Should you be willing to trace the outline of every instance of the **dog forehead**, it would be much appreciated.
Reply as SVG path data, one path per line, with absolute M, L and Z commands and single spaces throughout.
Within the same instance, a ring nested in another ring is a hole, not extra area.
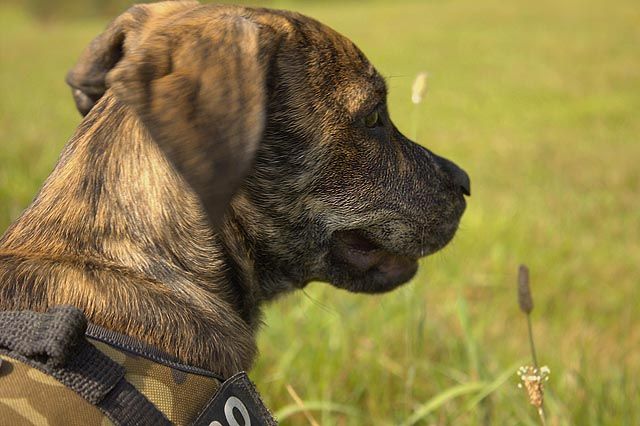
M 330 91 L 334 101 L 350 115 L 356 115 L 364 109 L 372 108 L 374 104 L 379 102 L 386 96 L 386 83 L 382 77 L 360 49 L 349 39 L 326 25 L 314 19 L 292 12 L 283 12 L 287 24 L 282 24 L 281 28 L 286 28 L 293 42 L 289 44 L 293 54 L 306 56 L 307 71 L 314 70 L 309 73 L 312 86 L 319 91 Z
M 196 2 L 186 1 L 177 1 L 145 5 L 139 8 L 149 13 L 145 33 L 174 33 L 177 39 L 184 27 L 197 28 L 204 34 L 211 33 L 216 34 L 221 29 L 217 26 L 222 22 L 243 20 L 256 24 L 263 37 L 287 51 L 284 55 L 287 69 L 308 75 L 308 82 L 313 88 L 312 92 L 318 94 L 323 93 L 333 100 L 333 104 L 352 116 L 372 107 L 386 96 L 386 85 L 384 80 L 362 52 L 351 40 L 328 26 L 314 19 L 296 12 L 272 9 L 217 4 L 200 5 Z M 293 58 L 303 59 L 306 70 L 296 68 Z M 274 33 L 280 36 L 271 37 Z

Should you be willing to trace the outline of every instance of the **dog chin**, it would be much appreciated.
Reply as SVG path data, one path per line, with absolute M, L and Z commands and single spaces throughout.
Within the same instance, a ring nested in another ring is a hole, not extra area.
M 333 236 L 329 256 L 330 268 L 330 281 L 334 286 L 355 292 L 370 293 L 380 293 L 392 290 L 411 279 L 417 271 L 418 267 L 417 258 L 391 252 L 376 244 L 362 235 L 358 230 L 338 231 Z
M 384 268 L 371 270 L 363 274 L 354 274 L 354 271 L 344 265 L 335 265 L 328 281 L 335 287 L 344 289 L 352 292 L 373 294 L 389 292 L 408 282 L 415 274 L 418 268 L 418 264 L 416 260 L 411 264 L 401 265 L 395 265 Z

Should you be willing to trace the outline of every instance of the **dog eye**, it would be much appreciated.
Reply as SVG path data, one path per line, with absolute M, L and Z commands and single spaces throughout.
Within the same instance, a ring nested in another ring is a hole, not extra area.
M 364 122 L 365 126 L 369 128 L 373 128 L 379 126 L 380 124 L 380 116 L 378 111 L 376 109 L 364 118 Z

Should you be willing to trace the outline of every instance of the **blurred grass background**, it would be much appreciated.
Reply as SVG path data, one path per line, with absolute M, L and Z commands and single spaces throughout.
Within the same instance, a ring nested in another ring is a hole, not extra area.
M 308 424 L 286 389 L 287 384 L 299 394 L 312 414 L 322 425 L 468 424 L 537 425 L 536 414 L 517 385 L 516 367 L 529 361 L 525 319 L 517 308 L 515 286 L 517 265 L 522 261 L 530 265 L 535 303 L 533 318 L 540 362 L 551 367 L 546 409 L 550 425 L 640 425 L 640 157 L 640 9 L 636 0 L 405 1 L 371 2 L 270 1 L 262 5 L 299 10 L 328 24 L 355 41 L 389 81 L 391 116 L 408 135 L 414 127 L 412 117 L 418 116 L 417 141 L 464 166 L 472 177 L 472 196 L 456 240 L 441 253 L 424 260 L 414 282 L 391 294 L 377 297 L 353 295 L 317 283 L 268 307 L 260 339 L 261 357 L 252 374 L 269 406 L 289 425 Z M 63 77 L 84 47 L 126 4 L 122 0 L 81 2 L 32 0 L 0 4 L 0 232 L 25 208 L 52 167 L 62 147 L 80 120 Z M 428 96 L 416 112 L 409 99 L 413 76 L 424 70 L 430 72 Z

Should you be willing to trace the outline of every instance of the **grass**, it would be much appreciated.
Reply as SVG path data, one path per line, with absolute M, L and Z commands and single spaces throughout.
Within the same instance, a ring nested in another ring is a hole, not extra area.
M 640 13 L 635 0 L 441 1 L 387 2 L 271 2 L 279 7 L 296 9 L 322 20 L 354 40 L 389 80 L 391 113 L 399 127 L 410 133 L 412 116 L 419 116 L 418 141 L 464 166 L 472 177 L 472 196 L 457 238 L 445 251 L 424 261 L 414 282 L 393 293 L 378 297 L 352 295 L 319 283 L 268 307 L 260 339 L 261 357 L 252 374 L 270 407 L 285 416 L 283 424 L 306 425 L 309 420 L 287 391 L 287 384 L 300 396 L 312 416 L 322 425 L 468 424 L 537 425 L 537 415 L 517 386 L 516 368 L 528 359 L 527 325 L 516 304 L 516 273 L 519 262 L 529 264 L 536 308 L 532 315 L 539 360 L 553 372 L 545 390 L 545 409 L 548 425 L 640 424 L 640 317 L 638 287 L 640 280 L 640 118 Z M 0 231 L 30 202 L 79 120 L 63 77 L 87 42 L 106 24 L 106 19 L 37 22 L 16 8 L 0 7 Z M 410 89 L 414 75 L 423 70 L 429 71 L 429 93 L 417 113 L 411 110 Z

